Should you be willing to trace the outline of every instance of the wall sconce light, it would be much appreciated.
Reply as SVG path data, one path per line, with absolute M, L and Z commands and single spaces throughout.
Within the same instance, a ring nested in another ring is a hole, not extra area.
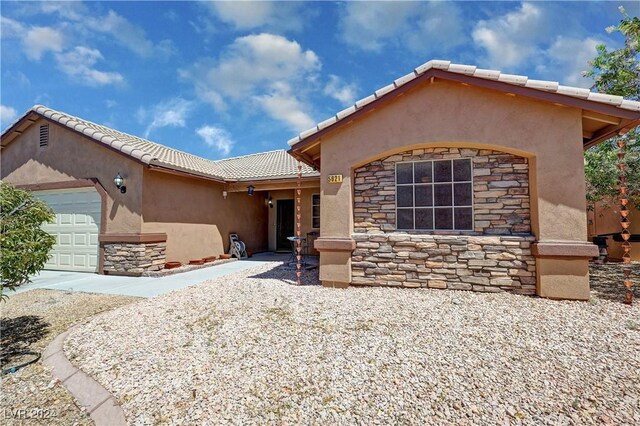
M 271 196 L 269 196 L 267 204 L 268 204 L 269 208 L 273 208 L 274 207 L 273 200 Z
M 124 186 L 124 178 L 120 175 L 119 171 L 118 173 L 114 179 L 115 186 L 119 189 L 122 194 L 126 193 L 126 186 Z
M 225 199 L 226 200 L 228 195 L 228 191 L 227 190 L 223 190 L 222 193 L 223 199 Z
M 249 196 L 253 196 L 254 194 L 255 187 L 253 185 L 249 185 L 247 188 L 247 192 Z

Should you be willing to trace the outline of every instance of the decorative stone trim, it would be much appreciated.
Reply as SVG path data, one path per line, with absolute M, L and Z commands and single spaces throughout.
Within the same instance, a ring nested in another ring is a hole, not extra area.
M 578 258 L 592 258 L 599 255 L 599 251 L 598 246 L 590 242 L 570 241 L 543 241 L 532 244 L 532 254 L 536 257 L 555 257 Z
M 322 237 L 315 240 L 314 244 L 314 248 L 318 251 L 351 251 L 356 248 L 356 243 L 353 239 L 341 238 L 322 238 Z
M 116 242 L 125 243 L 141 243 L 162 242 L 166 242 L 167 238 L 167 233 L 111 233 L 107 234 L 99 234 L 99 241 L 102 243 L 112 243 Z
M 528 235 L 531 231 L 529 191 L 529 164 L 526 158 L 506 153 L 491 150 L 466 148 L 426 148 L 402 152 L 377 160 L 354 170 L 354 233 L 383 233 L 396 231 L 396 198 L 395 166 L 397 162 L 450 159 L 471 158 L 473 170 L 474 231 L 429 231 L 429 233 L 478 235 L 482 234 L 503 235 Z M 420 233 L 426 231 L 414 231 Z
M 141 275 L 146 272 L 157 271 L 161 270 L 166 260 L 166 242 L 141 243 L 114 242 L 116 243 L 103 243 L 104 255 L 104 273 L 116 275 Z
M 353 234 L 353 238 L 356 242 L 356 248 L 352 254 L 352 285 L 368 285 L 418 288 L 423 287 L 494 292 L 505 291 L 524 294 L 536 294 L 536 261 L 531 252 L 532 236 L 470 236 L 418 235 L 406 233 Z

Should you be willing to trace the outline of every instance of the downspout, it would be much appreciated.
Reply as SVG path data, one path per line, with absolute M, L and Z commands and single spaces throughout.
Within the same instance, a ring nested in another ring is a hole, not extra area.
M 298 173 L 297 177 L 296 200 L 296 250 L 297 254 L 296 259 L 297 259 L 296 268 L 296 281 L 297 285 L 301 285 L 301 277 L 302 273 L 301 269 L 302 265 L 301 262 L 302 258 L 301 249 L 301 194 L 302 172 L 302 165 L 298 160 Z
M 630 239 L 631 235 L 629 229 L 631 223 L 629 219 L 629 211 L 627 206 L 629 201 L 628 196 L 628 188 L 626 184 L 627 177 L 626 168 L 624 161 L 626 152 L 628 135 L 624 133 L 617 141 L 617 145 L 619 149 L 617 154 L 618 158 L 619 180 L 620 184 L 619 188 L 620 196 L 621 231 L 623 255 L 622 254 L 623 263 L 624 285 L 626 288 L 625 298 L 624 303 L 631 305 L 633 301 L 633 282 L 631 279 L 631 254 L 630 256 L 631 246 Z

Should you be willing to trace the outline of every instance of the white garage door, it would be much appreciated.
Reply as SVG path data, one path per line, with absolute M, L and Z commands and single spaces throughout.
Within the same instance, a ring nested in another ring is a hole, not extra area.
M 49 260 L 44 269 L 92 272 L 97 272 L 99 247 L 98 238 L 101 215 L 101 198 L 94 188 L 81 188 L 79 189 L 70 189 L 34 192 L 34 195 L 48 204 L 55 211 L 55 222 L 43 225 L 43 229 L 56 237 L 56 243 L 53 249 Z

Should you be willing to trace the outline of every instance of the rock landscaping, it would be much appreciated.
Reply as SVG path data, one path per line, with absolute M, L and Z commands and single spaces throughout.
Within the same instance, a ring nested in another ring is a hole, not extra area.
M 11 295 L 7 302 L 0 302 L 1 324 L 0 329 L 1 353 L 2 365 L 15 365 L 19 353 L 25 350 L 40 352 L 58 335 L 74 324 L 94 314 L 133 302 L 140 299 L 133 297 L 79 293 L 39 289 Z M 89 416 L 58 380 L 54 378 L 41 360 L 10 374 L 0 377 L 0 417 L 2 425 L 89 425 L 93 424 Z
M 596 297 L 590 302 L 564 302 L 506 293 L 485 293 L 376 287 L 337 289 L 294 285 L 295 275 L 275 262 L 131 305 L 105 314 L 74 330 L 64 345 L 69 359 L 104 385 L 121 403 L 130 425 L 163 424 L 521 424 L 638 424 L 640 420 L 640 303 L 631 307 Z M 302 282 L 317 285 L 315 273 L 306 271 Z

